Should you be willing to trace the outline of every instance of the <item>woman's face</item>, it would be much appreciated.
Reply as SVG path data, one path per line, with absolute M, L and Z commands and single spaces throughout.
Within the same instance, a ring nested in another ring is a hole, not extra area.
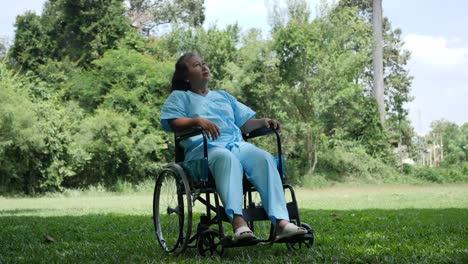
M 206 81 L 210 80 L 210 71 L 207 64 L 203 62 L 203 60 L 198 56 L 193 56 L 191 57 L 185 61 L 186 64 L 188 69 L 187 76 L 188 81 L 193 82 Z

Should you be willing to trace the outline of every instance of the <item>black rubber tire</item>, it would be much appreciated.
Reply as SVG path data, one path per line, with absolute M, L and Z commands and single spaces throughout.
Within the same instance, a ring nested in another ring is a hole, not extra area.
M 186 248 L 191 234 L 192 224 L 192 198 L 188 179 L 182 168 L 177 163 L 171 163 L 166 166 L 159 174 L 156 179 L 153 200 L 153 219 L 157 238 L 160 245 L 163 250 L 169 253 L 182 253 Z

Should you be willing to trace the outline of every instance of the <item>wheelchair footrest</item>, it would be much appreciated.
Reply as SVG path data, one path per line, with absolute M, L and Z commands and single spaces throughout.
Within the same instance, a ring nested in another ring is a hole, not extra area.
M 314 235 L 309 233 L 306 234 L 293 236 L 291 237 L 284 238 L 274 241 L 274 243 L 294 243 L 301 242 L 315 238 L 314 237 Z
M 268 242 L 268 240 L 256 238 L 254 239 L 247 239 L 237 240 L 237 241 L 232 238 L 232 236 L 227 236 L 220 240 L 221 245 L 226 248 L 237 247 L 250 246 Z

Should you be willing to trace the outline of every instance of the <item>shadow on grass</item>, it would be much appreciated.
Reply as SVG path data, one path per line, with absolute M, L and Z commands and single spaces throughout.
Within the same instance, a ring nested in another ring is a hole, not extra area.
M 442 263 L 467 263 L 468 259 L 468 209 L 418 209 L 388 210 L 373 209 L 337 211 L 323 210 L 301 210 L 302 220 L 312 226 L 316 234 L 316 244 L 313 250 L 305 250 L 298 252 L 288 252 L 284 244 L 280 244 L 228 249 L 223 259 L 225 262 L 239 263 L 291 262 L 295 263 L 332 262 L 412 263 L 419 262 Z M 196 249 L 189 249 L 181 255 L 177 256 L 166 254 L 160 249 L 156 239 L 150 215 L 98 214 L 79 216 L 52 216 L 48 217 L 15 215 L 15 213 L 37 213 L 36 211 L 20 210 L 13 210 L 7 214 L 0 210 L 0 263 L 63 262 L 95 262 L 114 263 L 118 262 L 145 263 L 219 263 L 219 258 L 206 259 L 197 255 Z M 45 235 L 52 237 L 57 242 L 46 242 Z
M 0 217 L 15 216 L 28 215 L 46 213 L 51 213 L 55 211 L 60 211 L 57 209 L 53 209 L 47 208 L 49 209 L 20 209 L 4 210 L 0 210 Z

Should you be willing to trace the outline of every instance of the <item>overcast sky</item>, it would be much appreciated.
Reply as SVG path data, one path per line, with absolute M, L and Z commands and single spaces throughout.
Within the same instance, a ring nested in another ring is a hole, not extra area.
M 405 48 L 412 52 L 412 57 L 407 67 L 414 78 L 411 93 L 416 99 L 408 105 L 412 123 L 418 133 L 426 134 L 432 121 L 444 118 L 459 125 L 468 121 L 468 17 L 466 13 L 468 9 L 468 0 L 383 0 L 383 14 L 390 19 L 394 28 L 400 28 L 405 42 Z M 206 14 L 205 26 L 215 23 L 222 28 L 237 21 L 244 30 L 254 27 L 262 29 L 266 34 L 269 29 L 267 11 L 264 0 L 205 0 Z M 16 16 L 28 10 L 32 10 L 39 14 L 45 0 L 0 0 L 0 37 L 6 37 L 12 40 L 14 35 L 14 22 Z M 313 11 L 319 0 L 308 0 Z

